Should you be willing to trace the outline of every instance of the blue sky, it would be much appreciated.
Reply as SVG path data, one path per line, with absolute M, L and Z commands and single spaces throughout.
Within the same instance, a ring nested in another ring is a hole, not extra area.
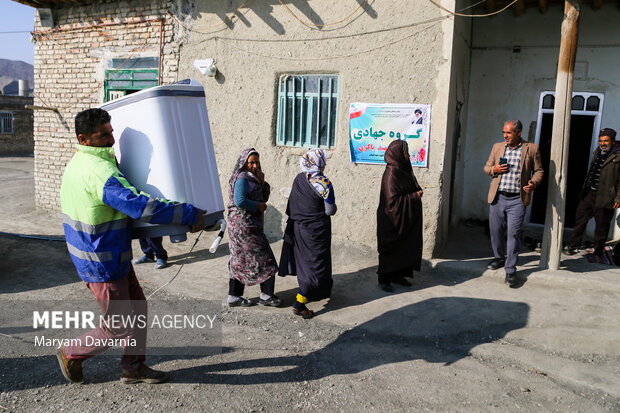
M 34 47 L 30 40 L 31 35 L 28 33 L 34 29 L 35 8 L 23 5 L 14 1 L 6 0 L 0 0 L 0 58 L 15 60 L 20 60 L 32 64 L 34 59 Z M 6 32 L 23 31 L 23 33 L 8 33 Z

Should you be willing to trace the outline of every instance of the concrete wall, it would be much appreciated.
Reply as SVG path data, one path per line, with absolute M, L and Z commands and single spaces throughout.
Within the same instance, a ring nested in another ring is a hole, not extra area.
M 348 134 L 348 107 L 351 102 L 430 103 L 433 107 L 428 169 L 415 168 L 415 172 L 423 188 L 425 257 L 430 256 L 443 231 L 441 214 L 446 170 L 446 142 L 448 118 L 450 76 L 453 19 L 418 25 L 412 23 L 438 18 L 443 14 L 429 3 L 417 0 L 406 5 L 396 0 L 387 0 L 365 5 L 366 11 L 344 23 L 318 30 L 305 26 L 275 0 L 250 3 L 227 27 L 222 21 L 236 10 L 229 4 L 212 1 L 197 1 L 193 13 L 184 20 L 187 41 L 182 44 L 178 76 L 195 78 L 204 85 L 218 163 L 221 184 L 225 189 L 236 159 L 243 148 L 254 147 L 260 152 L 263 170 L 272 186 L 271 206 L 266 213 L 266 230 L 271 237 L 282 236 L 287 198 L 294 177 L 299 172 L 298 159 L 305 151 L 301 149 L 276 146 L 277 81 L 281 74 L 323 73 L 340 75 L 341 89 L 335 148 L 329 150 L 326 174 L 334 183 L 339 211 L 332 221 L 334 237 L 341 240 L 376 247 L 376 214 L 383 166 L 357 165 L 350 162 Z M 355 10 L 359 2 L 316 1 L 287 3 L 291 11 L 301 20 L 315 24 L 323 24 L 341 20 Z M 193 66 L 194 59 L 214 58 L 220 73 L 215 79 L 201 75 Z M 454 8 L 452 2 L 446 2 L 445 7 Z
M 4 155 L 11 154 L 32 154 L 34 145 L 33 134 L 33 110 L 25 108 L 25 105 L 33 105 L 33 97 L 17 96 L 6 96 L 0 95 L 0 112 L 11 112 L 13 115 L 13 134 L 0 134 L 0 154 Z
M 455 96 L 463 96 L 463 70 L 452 71 L 454 20 L 427 2 L 418 0 L 405 4 L 396 0 L 368 3 L 317 0 L 287 3 L 288 10 L 277 0 L 250 2 L 235 15 L 236 3 L 215 1 L 178 1 L 170 2 L 97 2 L 84 6 L 62 7 L 53 10 L 55 25 L 53 32 L 37 26 L 35 54 L 36 94 L 35 104 L 57 108 L 61 112 L 36 112 L 35 185 L 37 207 L 57 210 L 59 185 L 64 167 L 72 155 L 75 142 L 72 117 L 78 111 L 101 103 L 103 98 L 103 75 L 107 62 L 114 57 L 158 56 L 159 50 L 159 26 L 151 23 L 125 24 L 131 21 L 167 15 L 162 36 L 164 83 L 192 77 L 204 85 L 218 162 L 220 181 L 225 192 L 232 167 L 242 149 L 253 146 L 261 153 L 263 168 L 272 187 L 272 195 L 266 217 L 266 231 L 271 238 L 281 237 L 287 198 L 294 177 L 299 171 L 298 160 L 305 150 L 275 145 L 277 81 L 281 74 L 323 73 L 340 75 L 341 89 L 335 148 L 329 150 L 326 173 L 335 185 L 339 213 L 333 220 L 333 236 L 342 241 L 376 247 L 376 212 L 383 166 L 355 165 L 350 162 L 348 135 L 348 107 L 351 102 L 432 104 L 429 168 L 416 168 L 415 172 L 424 190 L 424 254 L 428 259 L 447 235 L 452 153 L 456 107 Z M 204 76 L 193 65 L 194 59 L 215 58 L 219 73 L 215 78 Z M 461 32 L 457 56 L 459 63 L 468 67 L 464 36 Z M 455 9 L 454 1 L 442 2 L 447 9 Z
M 454 197 L 461 200 L 457 205 L 456 217 L 486 219 L 488 215 L 487 195 L 490 178 L 483 173 L 482 169 L 489 155 L 492 144 L 502 139 L 501 130 L 504 119 L 519 118 L 524 124 L 523 136 L 533 141 L 538 109 L 540 93 L 547 90 L 555 90 L 555 83 L 563 9 L 554 5 L 542 16 L 535 8 L 528 8 L 526 14 L 519 18 L 507 12 L 491 18 L 476 19 L 473 23 L 471 82 L 465 134 L 461 147 Z M 620 16 L 615 5 L 606 4 L 597 12 L 584 5 L 580 17 L 577 65 L 587 70 L 574 78 L 573 91 L 605 93 L 602 124 L 619 130 L 620 85 L 617 68 L 620 63 L 620 27 L 617 23 Z M 520 46 L 519 52 L 514 46 Z
M 454 122 L 447 124 L 451 131 L 448 136 L 452 138 L 448 140 L 446 148 L 446 164 L 450 163 L 450 174 L 446 183 L 443 197 L 445 205 L 449 205 L 449 211 L 443 213 L 443 222 L 446 233 L 450 224 L 457 222 L 457 215 L 453 212 L 459 209 L 460 199 L 454 195 L 462 184 L 462 174 L 458 173 L 457 165 L 459 164 L 467 123 L 471 61 L 472 19 L 458 18 L 455 21 L 453 46 L 451 87 L 450 106 L 450 117 Z M 461 10 L 468 6 L 464 1 L 458 1 L 456 10 Z

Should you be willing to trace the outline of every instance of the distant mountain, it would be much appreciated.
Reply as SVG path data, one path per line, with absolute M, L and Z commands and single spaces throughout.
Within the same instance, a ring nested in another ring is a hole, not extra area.
M 34 86 L 34 66 L 25 62 L 6 59 L 0 59 L 0 90 L 2 90 L 8 85 L 15 81 L 24 79 L 28 80 L 31 90 Z

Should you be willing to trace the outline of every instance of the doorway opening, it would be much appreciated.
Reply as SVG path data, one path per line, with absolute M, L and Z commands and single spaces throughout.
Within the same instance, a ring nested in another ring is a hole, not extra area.
M 573 93 L 570 128 L 565 217 L 565 228 L 573 228 L 575 223 L 575 214 L 581 189 L 587 174 L 592 151 L 597 147 L 602 110 L 603 95 L 592 93 L 578 93 Z M 534 192 L 531 208 L 529 209 L 527 222 L 536 226 L 544 226 L 546 214 L 549 174 L 549 170 L 553 116 L 554 92 L 542 92 L 540 102 L 536 138 L 536 142 L 539 146 L 545 174 L 541 183 Z

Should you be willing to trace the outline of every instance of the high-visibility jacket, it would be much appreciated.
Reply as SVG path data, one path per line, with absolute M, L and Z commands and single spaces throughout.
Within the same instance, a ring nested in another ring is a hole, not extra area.
M 129 271 L 132 257 L 131 240 L 131 218 L 155 224 L 174 224 L 191 225 L 195 223 L 199 210 L 192 205 L 154 198 L 132 186 L 118 169 L 113 148 L 76 145 L 77 150 L 65 169 L 62 181 L 60 195 L 64 230 L 69 253 L 81 279 L 87 282 L 106 282 L 124 277 Z

